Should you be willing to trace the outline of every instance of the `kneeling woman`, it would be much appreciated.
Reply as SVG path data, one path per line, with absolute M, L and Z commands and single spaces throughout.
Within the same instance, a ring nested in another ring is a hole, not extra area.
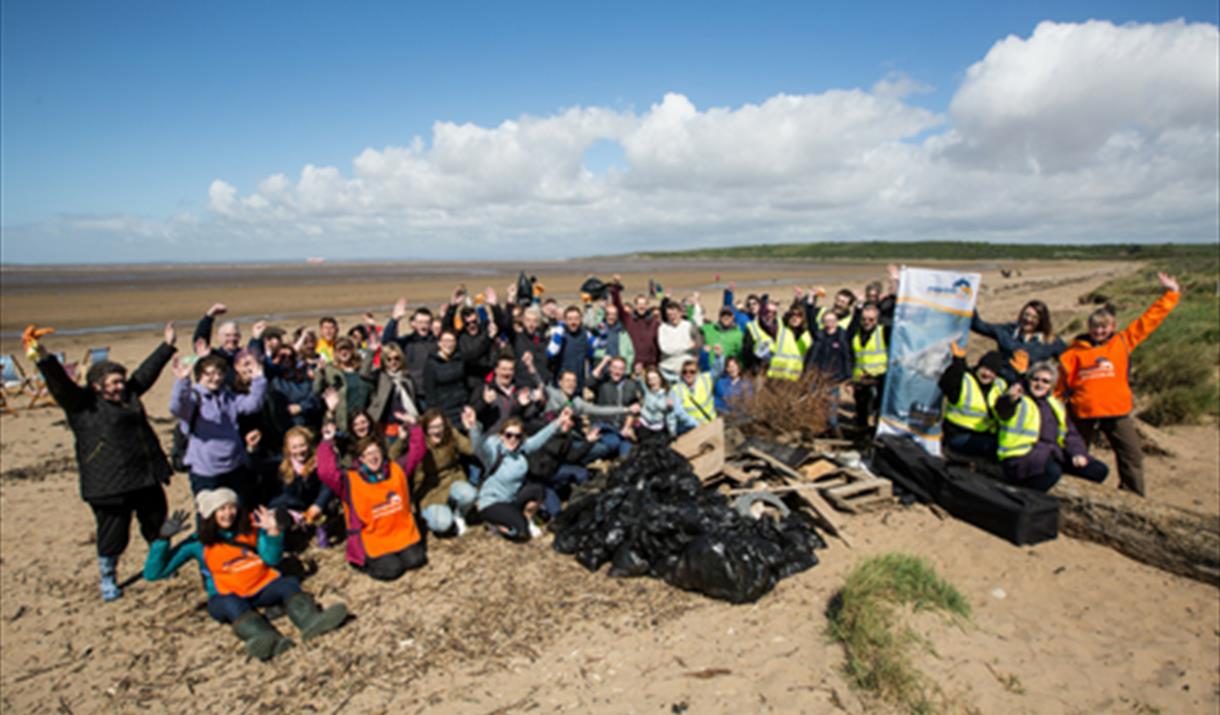
M 283 536 L 273 512 L 260 506 L 252 518 L 239 508 L 237 494 L 228 488 L 200 491 L 196 499 L 200 520 L 198 533 L 174 547 L 170 547 L 170 539 L 185 528 L 188 517 L 184 511 L 176 512 L 162 527 L 158 539 L 151 545 L 142 576 L 149 582 L 168 577 L 190 559 L 197 560 L 208 595 L 208 613 L 223 623 L 231 623 L 250 655 L 264 661 L 291 648 L 294 643 L 279 633 L 256 609 L 282 604 L 305 642 L 341 625 L 347 616 L 346 606 L 338 603 L 322 612 L 308 594 L 302 593 L 298 579 L 281 575 L 275 568 L 282 554 Z
M 384 445 L 376 435 L 371 435 L 357 442 L 355 452 L 356 460 L 352 469 L 344 470 L 340 468 L 332 439 L 323 440 L 317 451 L 317 471 L 322 482 L 339 496 L 343 503 L 347 528 L 346 557 L 351 564 L 375 579 L 388 581 L 398 579 L 409 570 L 421 567 L 426 563 L 426 545 L 411 503 L 409 478 L 422 460 L 426 450 L 422 429 L 416 425 L 411 429 L 407 453 L 402 464 L 387 459 Z
M 1004 477 L 1011 483 L 1043 491 L 1050 490 L 1064 472 L 1096 482 L 1105 481 L 1109 467 L 1087 454 L 1087 446 L 1070 420 L 1065 405 L 1050 392 L 1057 381 L 1057 369 L 1052 362 L 1040 362 L 1029 371 L 1026 386 L 1019 381 L 996 399 L 995 410 L 998 423 L 998 444 L 997 455 L 1003 468 Z

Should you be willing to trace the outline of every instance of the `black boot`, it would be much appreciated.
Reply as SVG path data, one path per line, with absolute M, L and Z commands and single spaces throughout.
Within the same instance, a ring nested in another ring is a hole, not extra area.
M 345 620 L 347 616 L 347 610 L 345 605 L 341 603 L 330 607 L 324 611 L 318 607 L 310 596 L 304 593 L 299 592 L 289 598 L 285 604 L 290 620 L 300 630 L 302 641 L 308 641 L 324 633 L 340 626 Z
M 270 660 L 273 656 L 281 654 L 294 646 L 293 642 L 279 633 L 262 615 L 255 611 L 248 611 L 236 620 L 233 624 L 233 628 L 236 633 L 245 643 L 248 654 L 261 661 Z

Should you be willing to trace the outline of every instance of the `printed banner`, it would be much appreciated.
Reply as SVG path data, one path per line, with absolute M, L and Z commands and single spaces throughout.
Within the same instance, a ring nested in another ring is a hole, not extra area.
M 939 455 L 943 400 L 937 381 L 953 359 L 949 345 L 954 342 L 965 347 L 980 282 L 980 274 L 903 268 L 889 349 L 889 358 L 877 434 L 912 435 L 930 454 Z

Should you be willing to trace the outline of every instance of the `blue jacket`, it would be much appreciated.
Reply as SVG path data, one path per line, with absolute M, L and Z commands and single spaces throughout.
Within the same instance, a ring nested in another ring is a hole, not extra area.
M 480 424 L 476 422 L 470 433 L 470 439 L 476 453 L 488 473 L 482 478 L 477 498 L 477 509 L 482 510 L 494 504 L 514 501 L 529 472 L 528 455 L 540 449 L 557 429 L 559 422 L 558 418 L 524 441 L 521 447 L 513 451 L 508 450 L 498 436 L 483 437 Z
M 1011 359 L 1016 351 L 1022 350 L 1027 353 L 1030 366 L 1043 361 L 1056 361 L 1067 346 L 1061 338 L 1057 337 L 1047 343 L 1036 333 L 1029 341 L 1022 338 L 1018 322 L 1000 323 L 989 323 L 981 319 L 976 309 L 972 318 L 971 331 L 993 339 L 1004 358 L 1006 363 Z M 1012 384 L 1019 377 L 1011 367 L 1006 364 L 999 374 Z

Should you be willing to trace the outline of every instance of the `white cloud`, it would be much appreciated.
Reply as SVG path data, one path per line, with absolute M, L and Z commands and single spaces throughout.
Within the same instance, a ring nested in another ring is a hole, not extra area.
M 292 255 L 563 256 L 654 247 L 813 239 L 1203 240 L 1217 237 L 1220 72 L 1220 34 L 1215 26 L 1180 23 L 1120 26 L 1096 21 L 1079 24 L 1041 23 L 1028 38 L 1005 37 L 969 69 L 943 115 L 906 101 L 931 88 L 903 74 L 890 73 L 869 88 L 774 96 L 754 105 L 700 108 L 681 93 L 669 93 L 643 112 L 578 106 L 547 116 L 521 116 L 492 127 L 437 121 L 429 137 L 359 153 L 347 170 L 307 164 L 296 177 L 271 174 L 247 195 L 220 178 L 208 188 L 208 215 L 153 223 L 128 217 L 101 217 L 45 230 L 58 235 L 75 230 L 98 236 L 123 231 L 241 257 L 253 248 Z M 622 146 L 622 159 L 610 170 L 595 174 L 585 167 L 585 151 L 605 140 Z

